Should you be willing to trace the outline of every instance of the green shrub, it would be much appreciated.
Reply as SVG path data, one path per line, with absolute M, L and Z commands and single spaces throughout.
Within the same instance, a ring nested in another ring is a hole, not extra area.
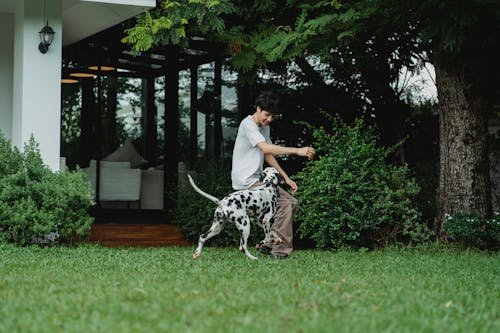
M 314 145 L 318 153 L 318 158 L 307 162 L 306 167 L 296 175 L 300 187 L 296 195 L 300 203 L 297 221 L 300 225 L 298 232 L 303 237 L 310 237 L 319 248 L 360 247 L 371 247 L 397 241 L 415 243 L 427 240 L 430 236 L 430 232 L 426 225 L 420 224 L 420 214 L 414 202 L 419 188 L 406 166 L 396 167 L 386 163 L 386 158 L 397 147 L 383 148 L 377 145 L 377 135 L 360 120 L 351 125 L 347 125 L 338 119 L 329 117 L 332 123 L 332 130 L 328 131 L 324 128 L 315 128 L 307 124 L 303 124 L 313 131 Z
M 92 190 L 89 183 L 85 181 L 82 171 L 70 172 L 66 170 L 59 172 L 53 172 L 43 163 L 38 146 L 33 138 L 26 144 L 22 153 L 15 148 L 11 148 L 11 144 L 0 134 L 0 240 L 23 246 L 34 244 L 52 245 L 70 242 L 73 232 L 82 237 L 87 235 L 93 220 L 89 215 L 88 210 L 92 204 Z
M 179 224 L 186 239 L 197 242 L 200 234 L 207 232 L 211 226 L 216 204 L 194 191 L 186 176 L 185 183 L 179 187 L 177 206 L 173 214 L 175 222 Z M 189 172 L 193 179 L 200 189 L 220 199 L 234 191 L 231 186 L 230 171 L 228 168 L 224 168 L 221 161 L 215 162 L 211 161 L 206 163 L 199 169 L 203 171 Z M 235 226 L 231 223 L 227 223 L 220 234 L 207 241 L 206 245 L 231 246 L 235 246 L 239 244 L 240 235 Z M 260 227 L 252 223 L 249 241 L 249 245 L 256 243 L 264 237 Z
M 17 148 L 18 147 L 12 147 L 10 141 L 6 139 L 0 130 L 0 178 L 6 175 L 14 173 L 17 170 L 21 168 L 22 164 L 22 156 Z
M 474 214 L 462 212 L 447 216 L 446 221 L 443 228 L 451 239 L 462 243 L 468 246 L 473 246 L 485 249 L 485 248 L 496 249 L 500 246 L 500 215 L 497 211 L 491 219 L 484 219 Z
M 486 233 L 487 237 L 487 241 L 491 241 L 492 247 L 498 249 L 500 246 L 500 213 L 498 212 L 494 212 L 494 216 L 490 219 L 487 219 L 485 225 Z

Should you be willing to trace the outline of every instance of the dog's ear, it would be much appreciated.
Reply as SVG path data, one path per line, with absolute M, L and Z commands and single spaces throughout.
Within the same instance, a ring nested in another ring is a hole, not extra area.
M 285 185 L 285 178 L 279 173 L 277 173 L 278 183 L 280 185 Z
M 261 172 L 259 180 L 260 182 L 264 182 L 263 181 L 265 178 L 265 173 L 263 172 Z

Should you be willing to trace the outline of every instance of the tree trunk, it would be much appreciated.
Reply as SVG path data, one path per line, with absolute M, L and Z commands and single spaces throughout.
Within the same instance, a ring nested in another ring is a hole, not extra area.
M 461 212 L 471 213 L 484 218 L 491 215 L 491 193 L 487 147 L 487 105 L 470 83 L 474 81 L 466 77 L 466 73 L 463 67 L 451 69 L 435 64 L 438 97 L 440 108 L 440 168 L 437 206 L 438 212 L 436 230 L 441 235 L 443 226 L 446 221 L 446 216 Z

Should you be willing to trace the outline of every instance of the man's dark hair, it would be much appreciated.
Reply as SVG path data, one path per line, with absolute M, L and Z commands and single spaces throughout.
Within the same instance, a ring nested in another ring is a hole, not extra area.
M 278 110 L 278 106 L 279 98 L 277 94 L 272 91 L 265 91 L 260 93 L 255 102 L 255 107 L 259 107 L 263 110 L 264 110 L 273 114 L 277 114 Z

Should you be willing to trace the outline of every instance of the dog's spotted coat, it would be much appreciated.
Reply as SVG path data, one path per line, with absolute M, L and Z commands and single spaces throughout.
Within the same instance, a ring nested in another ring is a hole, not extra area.
M 263 242 L 267 244 L 271 242 L 280 243 L 281 239 L 271 231 L 271 221 L 275 214 L 277 209 L 278 184 L 281 176 L 275 168 L 269 167 L 263 170 L 260 180 L 263 184 L 253 189 L 243 190 L 234 192 L 220 200 L 204 192 L 198 188 L 189 175 L 188 176 L 191 184 L 196 191 L 202 195 L 218 204 L 218 206 L 215 211 L 212 225 L 207 233 L 200 235 L 199 239 L 198 246 L 193 255 L 194 259 L 198 258 L 201 254 L 204 243 L 209 239 L 219 234 L 222 230 L 226 221 L 234 223 L 237 228 L 240 232 L 240 248 L 250 259 L 258 259 L 248 251 L 247 242 L 250 232 L 250 224 L 252 220 L 263 228 L 265 237 Z

